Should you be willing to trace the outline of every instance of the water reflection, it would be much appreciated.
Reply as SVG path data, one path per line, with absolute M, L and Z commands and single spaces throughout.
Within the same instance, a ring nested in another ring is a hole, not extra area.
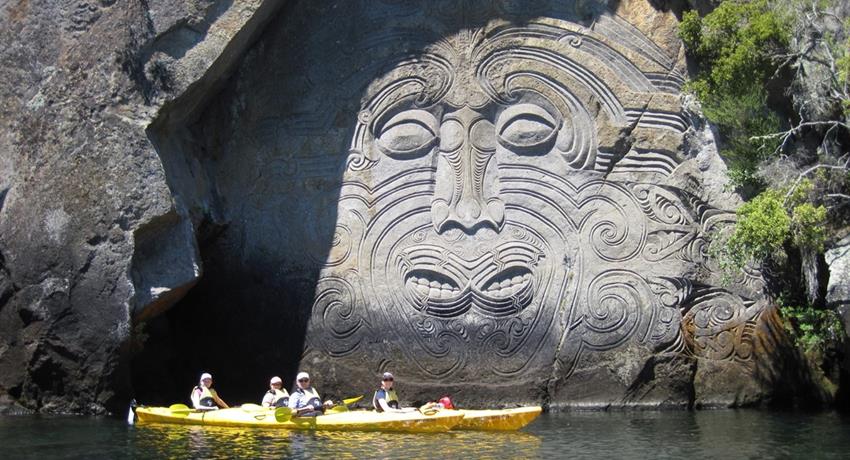
M 0 458 L 29 458 L 44 460 L 55 458 L 175 458 L 293 458 L 338 460 L 359 458 L 571 458 L 689 458 L 845 458 L 850 448 L 850 418 L 832 413 L 810 414 L 732 410 L 693 412 L 584 412 L 543 415 L 520 433 L 457 432 L 426 434 L 301 432 L 267 429 L 249 429 L 152 424 L 129 427 L 119 420 L 100 418 L 18 416 L 0 418 Z
M 354 432 L 319 432 L 213 427 L 201 427 L 151 424 L 136 427 L 133 439 L 135 453 L 142 456 L 180 458 L 332 458 L 336 460 L 370 458 L 432 458 L 436 457 L 455 458 L 526 458 L 539 456 L 540 436 L 524 432 L 501 433 L 467 432 L 433 433 L 423 434 Z

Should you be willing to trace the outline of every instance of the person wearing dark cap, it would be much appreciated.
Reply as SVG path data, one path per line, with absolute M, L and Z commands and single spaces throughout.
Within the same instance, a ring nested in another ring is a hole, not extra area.
M 382 376 L 382 380 L 380 388 L 375 393 L 373 397 L 373 406 L 377 412 L 406 412 L 414 409 L 399 408 L 399 401 L 396 392 L 393 388 L 394 384 L 394 378 L 393 374 L 389 372 L 385 372 Z

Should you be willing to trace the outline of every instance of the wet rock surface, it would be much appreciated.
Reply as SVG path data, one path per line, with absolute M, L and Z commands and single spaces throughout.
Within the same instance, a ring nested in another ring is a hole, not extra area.
M 686 72 L 673 14 L 640 0 L 613 3 L 536 1 L 393 2 L 267 2 L 246 1 L 151 1 L 134 7 L 112 2 L 13 2 L 4 7 L 2 65 L 2 114 L 0 170 L 0 394 L 0 404 L 52 412 L 117 410 L 133 395 L 146 404 L 183 401 L 200 371 L 210 371 L 227 402 L 260 399 L 270 375 L 282 375 L 287 385 L 298 368 L 310 371 L 323 395 L 346 397 L 368 390 L 383 370 L 393 371 L 408 401 L 423 401 L 450 393 L 466 406 L 544 402 L 554 408 L 731 406 L 769 400 L 784 374 L 770 363 L 784 345 L 756 272 L 725 285 L 707 250 L 713 234 L 727 230 L 739 201 L 722 186 L 724 167 L 698 109 L 680 95 Z

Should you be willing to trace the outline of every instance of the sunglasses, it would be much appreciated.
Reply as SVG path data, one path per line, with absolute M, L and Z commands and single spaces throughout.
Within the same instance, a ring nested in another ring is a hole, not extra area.
M 311 380 L 309 379 L 299 379 L 298 382 L 308 382 Z
M 392 378 L 384 378 L 383 381 L 394 381 L 394 379 Z

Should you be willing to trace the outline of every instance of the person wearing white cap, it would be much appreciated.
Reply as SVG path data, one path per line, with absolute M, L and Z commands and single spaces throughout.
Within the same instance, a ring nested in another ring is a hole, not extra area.
M 333 406 L 333 403 L 329 400 L 322 403 L 318 392 L 311 386 L 309 373 L 303 372 L 299 372 L 296 378 L 296 386 L 289 399 L 289 406 L 293 411 L 293 416 L 315 416 L 323 414 L 325 409 Z
M 395 390 L 393 389 L 394 383 L 394 377 L 392 373 L 388 372 L 383 372 L 381 386 L 374 394 L 372 403 L 377 412 L 406 412 L 416 410 L 412 408 L 400 408 L 398 397 Z
M 289 400 L 289 394 L 286 390 L 281 388 L 283 383 L 281 378 L 275 375 L 270 381 L 270 389 L 264 396 L 262 402 L 262 407 L 287 407 Z
M 199 385 L 194 387 L 191 394 L 191 400 L 194 408 L 201 410 L 214 410 L 220 408 L 228 408 L 229 406 L 218 396 L 216 391 L 212 387 L 212 375 L 206 372 L 201 374 Z

